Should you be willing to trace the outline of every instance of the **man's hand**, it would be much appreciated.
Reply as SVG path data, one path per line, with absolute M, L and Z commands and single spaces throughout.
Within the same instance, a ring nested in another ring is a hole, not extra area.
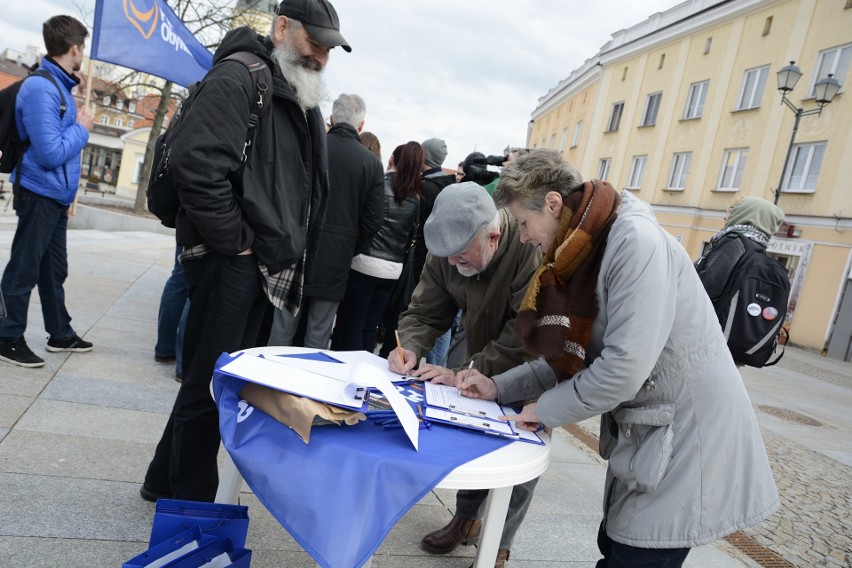
M 456 373 L 455 378 L 455 385 L 459 390 L 462 395 L 471 398 L 476 398 L 486 400 L 496 400 L 498 394 L 496 385 L 492 379 L 482 374 L 475 369 L 464 369 Z
M 400 361 L 399 349 L 392 349 L 388 355 L 388 365 L 390 371 L 403 375 L 408 375 L 411 370 L 416 366 L 417 362 L 416 354 L 412 351 L 405 349 L 403 351 L 404 361 Z
M 450 369 L 437 365 L 425 364 L 417 370 L 412 372 L 411 375 L 423 381 L 430 381 L 435 384 L 439 384 L 455 386 L 456 382 L 454 372 Z
M 540 425 L 536 410 L 537 403 L 532 403 L 524 406 L 520 414 L 508 416 L 504 416 L 498 417 L 502 420 L 515 422 L 515 424 L 518 428 L 529 431 L 536 431 Z
M 84 107 L 78 108 L 77 117 L 77 122 L 83 126 L 87 131 L 90 131 L 93 123 L 94 118 L 92 114 Z

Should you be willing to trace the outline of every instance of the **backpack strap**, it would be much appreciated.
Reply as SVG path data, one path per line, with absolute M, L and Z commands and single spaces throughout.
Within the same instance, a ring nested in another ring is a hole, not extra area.
M 240 163 L 245 164 L 251 149 L 254 133 L 262 118 L 267 111 L 271 103 L 272 91 L 272 73 L 266 62 L 259 56 L 250 52 L 235 52 L 222 60 L 234 60 L 240 62 L 249 70 L 252 82 L 254 96 L 245 143 Z

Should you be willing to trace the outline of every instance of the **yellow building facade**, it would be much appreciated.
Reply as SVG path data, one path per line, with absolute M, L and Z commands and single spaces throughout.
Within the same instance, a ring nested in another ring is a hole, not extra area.
M 772 201 L 781 182 L 778 205 L 786 212 L 786 224 L 770 242 L 769 253 L 786 263 L 792 284 L 788 323 L 792 343 L 824 351 L 833 357 L 852 361 L 852 165 L 852 98 L 848 95 L 852 61 L 852 0 L 689 0 L 615 35 L 596 55 L 540 99 L 530 124 L 528 146 L 558 149 L 588 177 L 601 177 L 651 203 L 662 225 L 678 238 L 693 259 L 698 259 L 706 243 L 723 225 L 727 207 L 741 196 L 758 196 Z M 814 84 L 830 72 L 844 87 L 819 115 L 802 116 L 786 171 L 785 162 L 796 117 L 777 89 L 776 73 L 794 60 L 804 74 L 788 98 L 796 108 L 818 109 L 813 93 Z

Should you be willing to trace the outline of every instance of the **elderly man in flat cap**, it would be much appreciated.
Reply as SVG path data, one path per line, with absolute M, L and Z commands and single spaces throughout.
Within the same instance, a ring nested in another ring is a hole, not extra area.
M 450 377 L 471 361 L 476 369 L 484 373 L 501 373 L 529 359 L 515 331 L 515 320 L 530 277 L 540 263 L 540 251 L 517 240 L 517 225 L 506 210 L 497 210 L 491 197 L 482 186 L 472 182 L 448 185 L 436 198 L 433 209 L 424 227 L 424 235 L 429 254 L 408 308 L 402 315 L 399 325 L 399 333 L 405 360 L 400 362 L 398 350 L 392 350 L 388 356 L 390 369 L 426 380 L 439 376 Z M 478 541 L 483 507 L 488 490 L 462 490 L 457 493 L 457 508 L 454 516 L 448 525 L 424 537 L 421 547 L 435 554 L 448 554 L 460 544 L 473 544 Z M 418 362 L 450 326 L 459 309 L 464 310 L 463 323 L 466 333 L 467 360 L 457 370 L 426 364 L 412 371 Z M 512 541 L 527 511 L 538 478 L 514 487 L 495 567 L 502 568 L 508 556 Z
M 334 8 L 325 0 L 284 0 L 279 6 L 267 38 L 246 27 L 229 31 L 214 55 L 214 65 L 199 86 L 171 146 L 169 174 L 181 200 L 176 222 L 176 242 L 184 248 L 180 260 L 184 266 L 191 305 L 186 324 L 183 351 L 183 382 L 140 491 L 143 499 L 155 501 L 160 497 L 213 502 L 218 484 L 217 454 L 220 441 L 217 409 L 208 389 L 218 355 L 256 346 L 262 319 L 270 304 L 296 314 L 300 306 L 303 275 L 310 270 L 328 191 L 325 121 L 318 106 L 325 96 L 322 73 L 332 48 L 339 46 L 350 52 Z M 255 107 L 253 79 L 248 66 L 228 56 L 248 53 L 262 60 L 251 65 L 254 70 L 265 64 L 271 71 L 271 101 L 247 141 L 247 129 Z

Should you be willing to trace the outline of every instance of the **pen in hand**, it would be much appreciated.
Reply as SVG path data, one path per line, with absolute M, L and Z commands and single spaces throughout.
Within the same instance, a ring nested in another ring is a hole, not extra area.
M 465 373 L 461 382 L 457 388 L 458 394 L 461 395 L 461 387 L 465 385 L 464 384 L 472 368 L 473 368 L 474 362 L 475 361 L 471 360 L 466 372 Z
M 399 336 L 398 330 L 394 330 L 395 337 L 397 345 L 398 352 L 403 372 L 401 374 L 405 375 L 406 373 L 405 362 L 404 357 L 404 353 Z

